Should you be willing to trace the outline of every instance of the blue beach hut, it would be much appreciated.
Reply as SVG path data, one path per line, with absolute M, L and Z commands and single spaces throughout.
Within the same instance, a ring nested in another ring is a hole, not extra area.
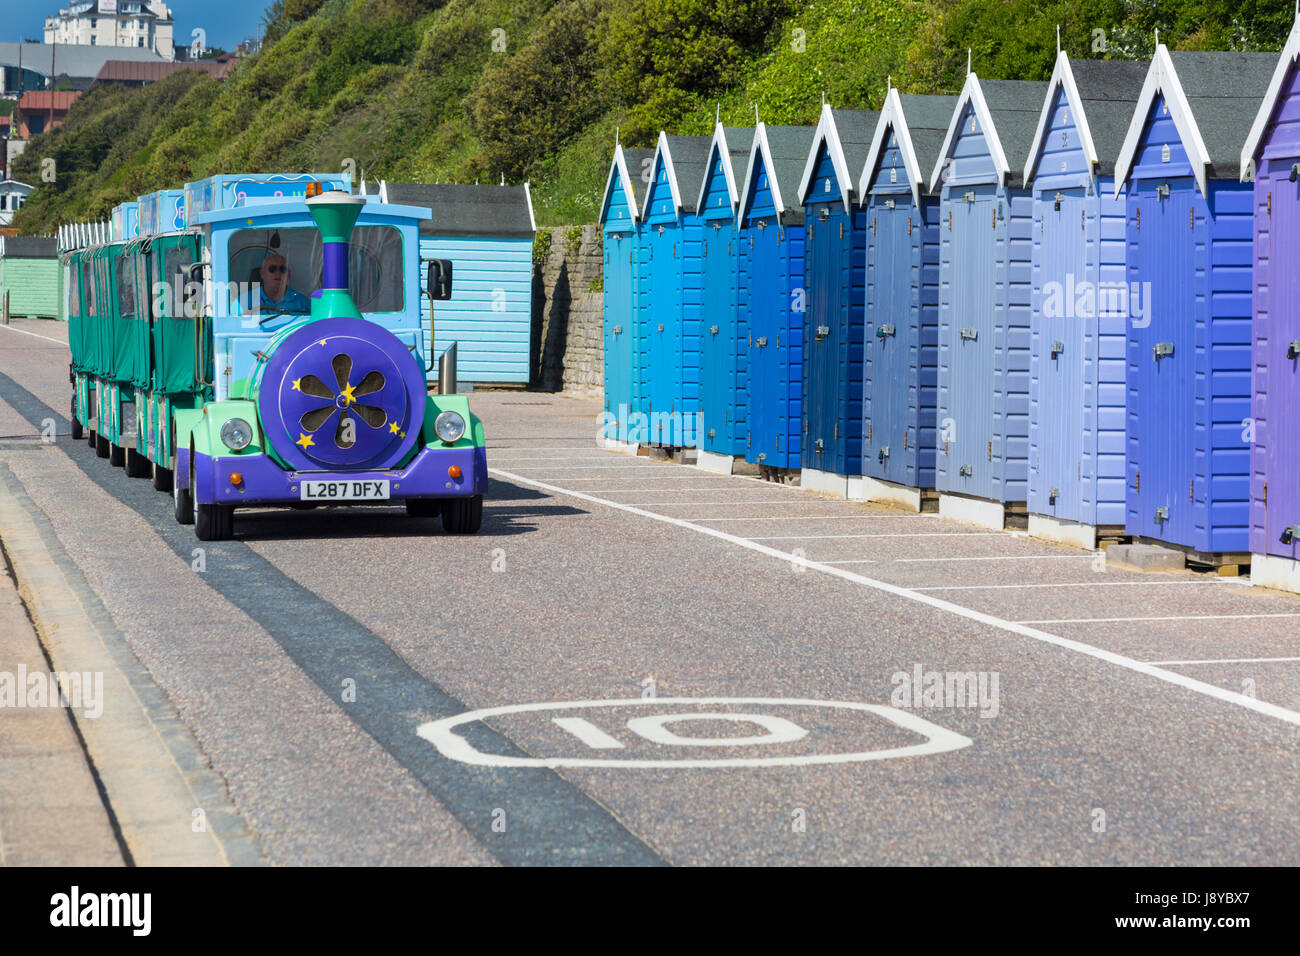
M 741 262 L 736 220 L 741 184 L 753 131 L 749 128 L 724 127 L 719 121 L 715 128 L 696 205 L 702 222 L 701 263 L 700 396 L 701 426 L 697 464 L 704 469 L 730 474 L 735 457 L 743 456 L 746 430 L 747 320 L 740 310 Z
M 1300 115 L 1300 21 L 1298 17 L 1277 64 L 1241 157 L 1242 179 L 1254 181 L 1255 232 L 1252 416 L 1255 431 L 1251 451 L 1251 582 L 1300 592 L 1300 434 L 1300 268 Z
M 901 94 L 891 87 L 878 122 L 858 187 L 867 215 L 862 488 L 854 497 L 888 501 L 920 512 L 924 489 L 934 489 L 938 339 L 939 203 L 927 177 L 935 163 L 956 104 L 956 97 Z
M 1276 63 L 1275 55 L 1226 52 L 1173 52 L 1160 44 L 1151 62 L 1116 166 L 1115 193 L 1126 196 L 1127 272 L 1131 289 L 1136 283 L 1144 309 L 1129 325 L 1126 369 L 1127 455 L 1126 528 L 1130 534 L 1178 545 L 1210 564 L 1245 561 L 1248 548 L 1251 387 L 1252 254 L 1255 228 L 1250 184 L 1240 182 L 1240 154 Z
M 880 113 L 876 111 L 838 110 L 824 104 L 804 169 L 798 192 L 804 211 L 807 233 L 805 267 L 808 301 L 804 356 L 802 466 L 801 487 L 847 497 L 849 477 L 861 476 L 863 355 L 866 215 L 858 200 L 856 171 L 863 167 Z
M 1031 535 L 1094 550 L 1098 531 L 1121 532 L 1124 524 L 1125 344 L 1130 310 L 1125 269 L 1124 200 L 1114 193 L 1114 169 L 1148 66 L 1143 62 L 1108 60 L 1072 60 L 1060 50 L 1024 171 L 1033 195 L 1032 266 L 1034 296 L 1030 324 L 1028 522 Z
M 638 330 L 636 296 L 640 242 L 640 214 L 654 151 L 649 149 L 626 149 L 616 144 L 608 175 L 600 215 L 603 251 L 604 437 L 606 441 L 634 444 L 643 439 L 636 435 L 631 416 L 638 411 L 640 399 Z
M 696 447 L 699 438 L 700 372 L 701 260 L 703 228 L 697 207 L 711 141 L 711 137 L 669 136 L 660 132 L 642 214 L 644 259 L 637 278 L 637 301 L 641 355 L 641 396 L 648 421 L 647 443 L 670 447 Z
M 981 80 L 973 72 L 968 74 L 931 176 L 931 188 L 940 192 L 940 270 L 936 480 L 940 514 L 988 527 L 1003 528 L 1008 505 L 1022 505 L 1027 495 L 1029 332 L 1031 304 L 1031 245 L 1032 201 L 1023 181 L 1023 168 L 1048 86 L 1042 82 Z
M 385 202 L 432 209 L 432 217 L 420 223 L 420 262 L 441 258 L 453 262 L 453 290 L 451 300 L 439 302 L 431 317 L 432 340 L 421 344 L 428 359 L 426 371 L 429 381 L 437 381 L 438 357 L 455 342 L 457 349 L 457 376 L 459 383 L 527 384 L 531 377 L 532 345 L 532 247 L 536 229 L 529 186 L 383 183 L 380 196 Z M 428 280 L 422 270 L 421 287 Z
M 739 217 L 742 262 L 741 313 L 749 322 L 745 342 L 748 358 L 745 458 L 773 478 L 801 468 L 801 436 L 803 417 L 803 362 L 807 308 L 804 210 L 797 191 L 816 127 L 768 126 L 760 122 L 754 132 L 745 172 Z

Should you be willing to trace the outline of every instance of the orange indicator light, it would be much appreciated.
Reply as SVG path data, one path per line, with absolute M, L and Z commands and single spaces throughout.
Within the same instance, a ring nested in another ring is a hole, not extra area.
M 462 472 L 459 466 L 451 465 L 448 470 L 448 475 L 453 479 L 460 479 L 462 475 Z
M 243 484 L 243 477 L 241 472 L 234 472 L 230 474 L 230 481 L 233 486 L 238 486 Z

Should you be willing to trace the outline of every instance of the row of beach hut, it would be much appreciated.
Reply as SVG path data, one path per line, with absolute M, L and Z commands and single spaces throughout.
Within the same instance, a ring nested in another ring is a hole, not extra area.
M 1150 62 L 1057 59 L 1050 82 L 985 80 L 970 72 L 959 96 L 919 96 L 889 90 L 881 112 L 823 108 L 816 127 L 716 127 L 712 137 L 660 136 L 654 150 L 615 148 L 602 205 L 605 266 L 605 436 L 609 441 L 698 448 L 700 464 L 727 471 L 741 458 L 778 474 L 799 470 L 804 488 L 924 509 L 937 496 L 940 513 L 1000 529 L 1012 515 L 1025 515 L 1031 534 L 1092 548 L 1100 537 L 1124 535 L 1176 546 L 1198 561 L 1219 565 L 1251 563 L 1253 578 L 1300 590 L 1300 30 L 1298 23 L 1281 54 L 1172 51 L 1160 44 Z

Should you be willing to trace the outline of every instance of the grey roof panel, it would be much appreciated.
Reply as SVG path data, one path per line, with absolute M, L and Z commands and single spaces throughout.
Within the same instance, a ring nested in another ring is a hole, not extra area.
M 433 217 L 420 223 L 420 235 L 461 235 L 515 237 L 532 237 L 534 233 L 527 192 L 523 186 L 445 184 L 409 184 L 387 183 L 387 197 L 392 203 L 430 207 Z
M 666 136 L 667 146 L 671 158 L 684 213 L 694 213 L 707 168 L 711 140 L 711 136 Z
M 789 225 L 802 222 L 803 210 L 799 200 L 798 189 L 812 144 L 816 130 L 815 126 L 766 126 L 766 131 L 773 169 L 781 195 L 781 201 L 786 210 L 785 220 Z
M 1070 68 L 1086 114 L 1086 118 L 1098 156 L 1099 175 L 1113 175 L 1116 161 L 1129 127 L 1134 110 L 1149 68 L 1149 63 L 1144 61 L 1099 60 L 1070 60 Z
M 633 192 L 637 205 L 638 214 L 644 202 L 649 182 L 649 177 L 653 175 L 649 165 L 653 162 L 654 150 L 646 148 L 625 148 L 624 153 Z
M 1018 188 L 1023 186 L 1023 174 L 1049 86 L 1048 82 L 995 80 L 980 80 L 979 84 L 1009 166 L 1008 185 Z
M 1276 53 L 1194 52 L 1171 51 L 1170 56 L 1210 157 L 1209 177 L 1235 179 L 1240 177 L 1240 155 L 1277 64 Z
M 899 98 L 903 108 L 904 118 L 911 136 L 912 146 L 924 181 L 919 185 L 921 194 L 929 194 L 928 178 L 938 159 L 959 97 L 948 95 L 934 95 L 900 94 Z
M 743 187 L 743 183 L 748 157 L 748 151 L 754 135 L 754 129 L 750 127 L 724 127 L 724 133 L 730 157 L 733 179 L 738 190 Z
M 832 109 L 831 113 L 852 181 L 851 186 L 851 193 L 856 194 L 857 178 L 866 162 L 877 123 L 880 115 L 879 111 L 868 111 Z
M 0 42 L 0 65 L 17 67 L 21 52 L 22 66 L 26 69 L 46 75 L 64 76 L 94 80 L 109 60 L 147 62 L 169 62 L 152 50 L 147 48 L 33 43 Z
M 6 237 L 0 240 L 0 254 L 5 258 L 25 258 L 58 259 L 58 246 L 57 239 L 52 237 L 20 237 Z

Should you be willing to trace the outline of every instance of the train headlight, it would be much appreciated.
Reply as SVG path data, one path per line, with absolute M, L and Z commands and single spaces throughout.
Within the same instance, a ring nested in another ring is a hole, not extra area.
M 444 411 L 436 418 L 434 428 L 436 435 L 445 443 L 452 444 L 459 440 L 464 434 L 466 426 L 465 421 L 461 415 L 454 411 Z
M 232 418 L 224 423 L 220 432 L 221 439 L 228 448 L 234 451 L 241 451 L 250 444 L 253 438 L 253 430 L 249 423 L 239 418 Z

